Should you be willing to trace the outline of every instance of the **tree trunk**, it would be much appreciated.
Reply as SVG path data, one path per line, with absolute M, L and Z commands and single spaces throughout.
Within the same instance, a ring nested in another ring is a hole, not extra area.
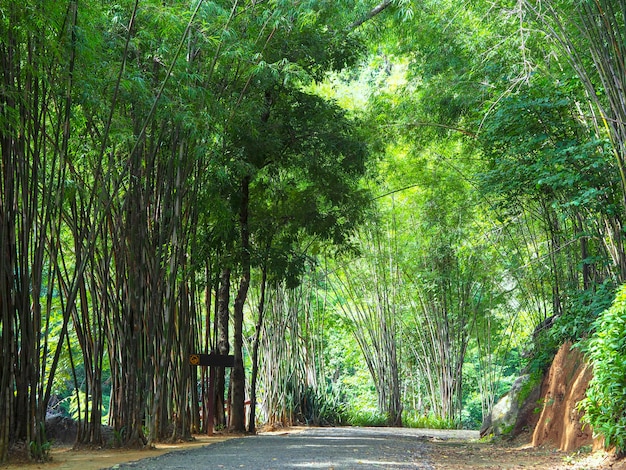
M 245 373 L 243 361 L 243 335 L 244 307 L 250 283 L 250 252 L 248 219 L 249 201 L 249 192 L 250 176 L 245 176 L 242 182 L 241 189 L 240 221 L 241 239 L 241 266 L 242 272 L 237 295 L 234 302 L 233 319 L 234 336 L 233 341 L 235 361 L 231 377 L 232 385 L 232 395 L 230 429 L 237 432 L 245 432 Z
M 255 334 L 252 353 L 252 367 L 251 376 L 250 399 L 250 408 L 248 424 L 248 433 L 256 433 L 256 391 L 258 372 L 258 358 L 260 339 L 262 330 L 265 306 L 265 296 L 267 280 L 267 266 L 263 266 L 262 271 L 262 277 L 260 289 L 260 297 L 258 307 L 258 316 L 255 330 Z
M 217 321 L 217 347 L 219 355 L 228 355 L 230 351 L 229 334 L 229 324 L 230 278 L 231 272 L 229 268 L 224 268 L 221 274 L 218 295 L 218 308 L 216 317 Z M 225 406 L 225 367 L 219 367 L 216 372 L 215 395 L 215 426 L 226 427 Z M 208 425 L 213 426 L 213 422 Z

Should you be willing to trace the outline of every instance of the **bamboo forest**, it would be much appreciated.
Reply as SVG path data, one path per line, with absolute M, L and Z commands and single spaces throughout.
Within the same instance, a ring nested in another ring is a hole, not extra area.
M 23 450 L 32 461 L 46 460 L 50 447 L 45 424 L 48 417 L 62 415 L 78 423 L 76 446 L 139 448 L 213 432 L 254 433 L 265 425 L 340 425 L 480 429 L 498 401 L 522 375 L 527 377 L 522 393 L 540 384 L 561 345 L 570 344 L 593 366 L 593 376 L 579 405 L 585 424 L 610 447 L 626 452 L 626 157 L 626 0 L 40 0 L 0 1 L 0 464 Z M 210 367 L 196 364 L 206 356 L 219 361 Z

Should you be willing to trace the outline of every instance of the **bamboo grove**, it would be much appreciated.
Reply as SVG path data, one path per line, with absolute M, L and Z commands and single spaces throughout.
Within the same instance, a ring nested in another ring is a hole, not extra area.
M 54 379 L 63 356 L 84 363 L 84 377 L 74 377 L 80 416 L 79 444 L 101 444 L 103 365 L 111 367 L 109 421 L 123 446 L 149 445 L 154 440 L 185 437 L 199 425 L 199 373 L 187 364 L 188 353 L 229 348 L 229 321 L 233 321 L 236 365 L 232 373 L 230 427 L 244 430 L 243 312 L 252 267 L 261 263 L 272 277 L 296 274 L 302 261 L 297 248 L 305 237 L 341 244 L 351 225 L 358 223 L 362 197 L 356 185 L 365 168 L 365 149 L 342 110 L 300 90 L 303 84 L 333 67 L 342 67 L 356 58 L 347 33 L 319 32 L 326 18 L 318 11 L 279 2 L 196 2 L 189 7 L 185 2 L 45 2 L 1 2 L 2 69 L 0 242 L 2 262 L 0 289 L 0 334 L 2 342 L 0 460 L 5 460 L 12 445 L 21 441 L 29 443 L 31 457 L 42 458 L 47 446 L 43 425 Z M 232 307 L 228 296 L 231 284 L 236 293 Z M 278 244 L 283 251 L 279 260 L 274 253 Z
M 22 444 L 32 460 L 45 458 L 49 446 L 44 423 L 63 382 L 78 426 L 77 445 L 105 445 L 102 423 L 113 429 L 114 445 L 141 447 L 222 427 L 254 433 L 257 423 L 344 423 L 346 415 L 371 398 L 385 425 L 410 425 L 423 416 L 450 426 L 476 426 L 520 371 L 540 372 L 558 342 L 583 340 L 594 334 L 594 319 L 612 303 L 617 287 L 626 280 L 624 142 L 624 1 L 551 2 L 468 2 L 464 9 L 450 0 L 330 1 L 236 0 L 0 1 L 0 463 Z M 209 373 L 187 363 L 191 352 L 234 355 L 233 371 L 217 368 L 214 410 L 209 410 Z

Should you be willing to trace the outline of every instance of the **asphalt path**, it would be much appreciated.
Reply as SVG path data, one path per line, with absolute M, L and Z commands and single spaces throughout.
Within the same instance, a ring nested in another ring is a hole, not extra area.
M 347 428 L 308 428 L 300 432 L 281 435 L 267 435 L 247 436 L 221 442 L 197 449 L 174 452 L 157 457 L 119 465 L 110 468 L 143 470 L 164 469 L 184 469 L 189 470 L 212 469 L 334 469 L 406 469 L 433 470 L 429 452 L 428 441 L 438 437 L 437 431 L 430 431 L 400 428 Z

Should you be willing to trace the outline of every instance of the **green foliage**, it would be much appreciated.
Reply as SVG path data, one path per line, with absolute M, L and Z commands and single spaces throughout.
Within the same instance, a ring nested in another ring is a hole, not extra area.
M 522 386 L 519 392 L 518 397 L 518 405 L 521 407 L 536 387 L 542 382 L 544 375 L 541 371 L 537 370 L 531 373 L 528 379 Z
M 346 424 L 347 419 L 346 414 L 346 405 L 340 400 L 340 394 L 336 388 L 330 386 L 324 391 L 317 390 L 309 386 L 304 391 L 301 408 L 301 414 L 307 425 L 324 425 L 337 426 Z
M 34 458 L 39 461 L 45 461 L 49 460 L 49 453 L 52 446 L 52 442 L 47 439 L 45 429 L 45 423 L 41 422 L 42 423 L 38 423 L 39 429 L 39 436 L 37 436 L 41 439 L 39 442 L 34 440 L 29 442 L 29 446 L 30 456 Z
M 556 343 L 561 344 L 567 341 L 576 343 L 589 337 L 594 331 L 594 326 L 599 315 L 611 305 L 615 297 L 615 288 L 612 281 L 605 281 L 605 282 L 590 289 L 572 293 L 563 314 L 556 319 L 551 329 L 551 333 Z
M 72 419 L 76 420 L 80 419 L 84 420 L 86 411 L 92 409 L 92 400 L 85 392 L 73 390 L 69 396 L 64 400 L 70 402 L 66 406 L 67 412 Z M 107 424 L 108 418 L 104 412 L 101 418 L 101 424 Z M 107 397 L 103 394 L 104 401 L 106 402 Z
M 511 242 L 511 252 L 507 257 L 510 272 L 520 288 L 526 291 L 520 302 L 533 302 L 527 306 L 537 327 L 547 320 L 553 320 L 555 324 L 536 332 L 532 342 L 527 370 L 532 374 L 546 370 L 557 348 L 565 341 L 577 342 L 592 334 L 594 319 L 613 299 L 613 279 L 620 275 L 614 259 L 620 248 L 610 246 L 612 226 L 620 216 L 620 182 L 613 158 L 607 150 L 607 144 L 597 130 L 580 119 L 579 100 L 583 99 L 580 83 L 565 71 L 529 77 L 529 82 L 515 93 L 505 95 L 484 122 L 484 132 L 480 138 L 488 165 L 479 176 L 480 189 L 490 201 Z
M 36 441 L 31 441 L 29 444 L 30 455 L 36 458 L 40 461 L 44 461 L 48 460 L 50 451 L 52 443 L 48 441 L 43 442 L 40 446 Z
M 463 407 L 460 418 L 461 422 L 461 427 L 464 429 L 479 429 L 484 419 L 483 400 L 480 391 L 473 388 L 473 387 L 469 394 L 470 396 L 464 400 Z M 466 387 L 468 390 L 470 387 Z
M 485 153 L 490 161 L 490 169 L 483 174 L 481 182 L 487 193 L 506 195 L 506 203 L 518 204 L 527 198 L 535 199 L 546 198 L 551 202 L 566 207 L 586 207 L 593 210 L 610 211 L 616 202 L 611 187 L 620 181 L 613 168 L 612 158 L 601 152 L 603 142 L 599 141 L 592 131 L 575 118 L 576 91 L 567 86 L 571 79 L 567 77 L 534 78 L 531 86 L 501 100 L 494 114 L 486 120 L 481 139 Z
M 558 349 L 561 345 L 550 332 L 549 330 L 542 330 L 533 338 L 531 346 L 533 346 L 528 353 L 529 357 L 526 369 L 531 376 L 537 375 L 541 375 L 549 368 Z
M 519 375 L 522 365 L 517 348 L 506 342 L 505 335 L 500 331 L 492 331 L 489 341 L 501 343 L 494 350 L 490 351 L 480 349 L 472 342 L 469 349 L 463 371 L 463 381 L 464 385 L 463 398 L 463 407 L 461 415 L 461 428 L 466 429 L 479 429 L 485 418 L 485 413 L 489 412 L 489 407 L 510 390 L 511 386 Z M 487 332 L 483 330 L 476 334 L 483 334 Z
M 425 415 L 412 411 L 405 411 L 403 414 L 403 424 L 405 427 L 414 428 L 441 429 L 458 429 L 458 424 L 453 420 L 444 418 L 431 414 Z
M 619 453 L 626 451 L 626 297 L 626 286 L 622 286 L 618 291 L 612 306 L 603 312 L 595 322 L 595 332 L 589 341 L 585 351 L 593 366 L 594 375 L 589 385 L 586 397 L 580 404 L 585 413 L 583 420 L 592 426 L 594 433 L 603 435 L 606 448 L 615 447 Z
M 389 420 L 387 415 L 375 408 L 349 408 L 347 411 L 347 424 L 354 426 L 384 426 L 388 425 Z

